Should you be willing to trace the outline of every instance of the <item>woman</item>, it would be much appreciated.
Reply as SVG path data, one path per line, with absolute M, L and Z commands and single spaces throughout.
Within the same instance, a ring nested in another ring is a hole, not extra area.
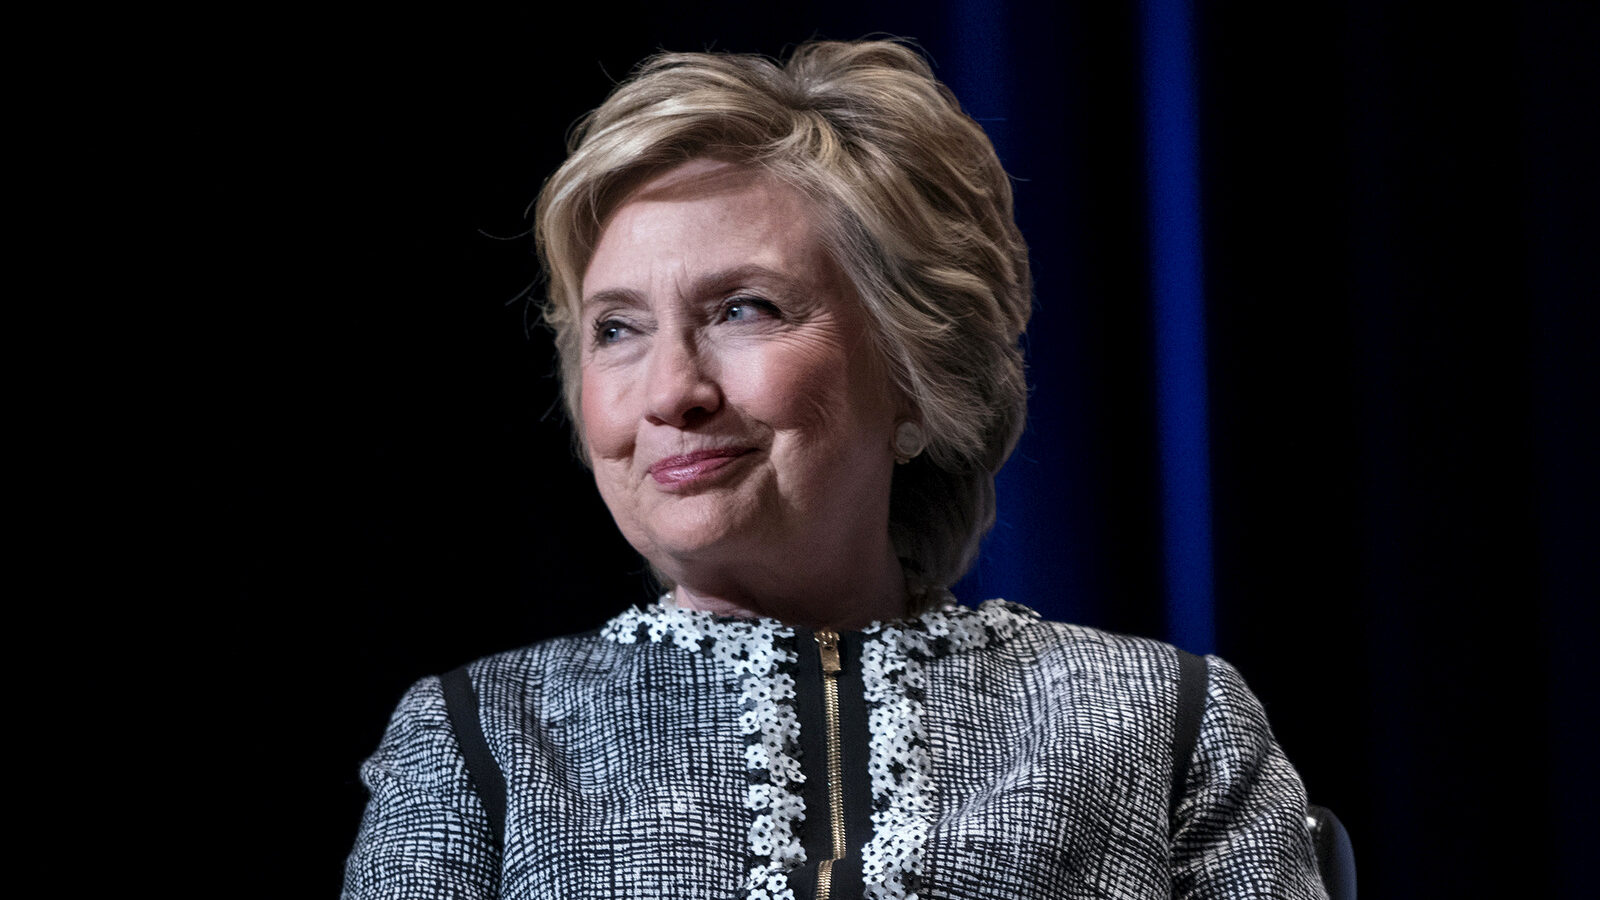
M 406 695 L 363 774 L 372 798 L 347 869 L 345 897 L 1291 897 L 1320 897 L 1299 779 L 1272 738 L 1259 704 L 1226 662 L 1190 663 L 1165 644 L 1048 622 L 1012 603 L 957 607 L 944 589 L 964 572 L 994 515 L 994 478 L 1024 423 L 1025 387 L 1018 344 L 1031 304 L 1026 249 L 1013 220 L 1009 184 L 987 139 L 915 53 L 894 42 L 804 44 L 783 64 L 728 54 L 665 55 L 649 61 L 579 128 L 568 160 L 541 191 L 537 224 L 566 395 L 580 449 L 617 524 L 667 588 L 659 604 L 623 613 L 596 634 L 557 639 L 475 662 L 460 677 L 423 679 Z

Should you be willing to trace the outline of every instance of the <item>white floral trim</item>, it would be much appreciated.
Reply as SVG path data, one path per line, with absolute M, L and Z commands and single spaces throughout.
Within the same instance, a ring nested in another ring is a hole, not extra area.
M 924 658 L 932 658 L 958 652 L 982 649 L 995 643 L 1007 641 L 1022 629 L 1040 621 L 1038 613 L 1027 607 L 1001 600 L 989 600 L 974 608 L 960 606 L 947 594 L 943 602 L 917 617 L 901 622 L 873 623 L 862 630 L 867 635 L 881 633 L 886 636 L 892 631 L 908 653 Z
M 922 703 L 927 687 L 925 660 L 950 653 L 978 649 L 1007 639 L 1038 617 L 1030 609 L 992 600 L 975 609 L 962 608 L 950 600 L 906 623 L 875 624 L 864 631 L 870 636 L 862 648 L 862 672 L 869 727 L 869 772 L 873 802 L 873 835 L 860 851 L 867 900 L 917 900 L 923 857 L 937 805 L 937 786 L 933 777 L 929 740 L 923 724 Z
M 771 619 L 733 619 L 674 606 L 669 594 L 652 607 L 629 609 L 606 624 L 603 637 L 629 645 L 644 637 L 653 643 L 669 643 L 689 652 L 706 652 L 708 641 L 710 656 L 742 679 L 740 731 L 746 742 L 745 758 L 748 781 L 745 806 L 755 814 L 748 837 L 752 866 L 744 883 L 749 900 L 794 900 L 786 874 L 806 862 L 797 828 L 806 816 L 799 785 L 806 780 L 799 759 L 799 727 L 794 708 L 795 683 L 791 673 L 798 660 L 795 652 L 784 647 L 795 631 Z
M 933 827 L 938 795 L 921 707 L 927 687 L 925 661 L 952 653 L 976 650 L 1007 640 L 1039 618 L 1031 609 L 993 599 L 974 609 L 959 606 L 947 595 L 937 607 L 905 621 L 874 623 L 863 629 L 862 674 L 870 737 L 868 767 L 873 803 L 873 835 L 861 850 L 867 900 L 917 900 L 924 849 Z M 748 838 L 753 863 L 744 884 L 749 900 L 794 900 L 786 875 L 806 861 L 796 830 L 806 814 L 799 786 L 805 779 L 799 760 L 799 727 L 794 708 L 796 652 L 783 648 L 795 631 L 771 619 L 734 619 L 673 606 L 669 594 L 654 606 L 627 610 L 607 624 L 602 636 L 620 643 L 670 643 L 689 652 L 707 652 L 742 679 L 740 730 L 746 741 L 746 767 L 750 782 L 744 805 L 756 814 Z
M 937 791 L 932 778 L 927 736 L 922 723 L 922 698 L 926 685 L 923 662 L 905 653 L 902 628 L 884 627 L 880 639 L 864 642 L 861 659 L 864 694 L 868 705 L 869 749 L 868 767 L 873 801 L 873 835 L 861 850 L 865 896 L 871 900 L 916 897 L 914 880 L 920 873 L 923 852 L 931 826 Z

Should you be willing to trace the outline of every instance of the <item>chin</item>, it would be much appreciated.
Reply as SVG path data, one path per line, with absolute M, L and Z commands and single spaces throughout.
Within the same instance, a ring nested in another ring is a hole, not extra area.
M 730 518 L 693 518 L 688 520 L 658 521 L 642 531 L 644 542 L 633 541 L 635 547 L 660 570 L 670 572 L 685 565 L 713 562 L 724 558 L 741 565 L 750 559 L 749 546 L 758 533 L 752 523 Z
M 733 552 L 735 543 L 733 529 L 711 528 L 688 528 L 676 529 L 669 528 L 654 530 L 651 535 L 650 545 L 654 553 L 646 555 L 654 561 L 659 558 L 666 560 L 678 559 L 688 561 L 710 560 Z

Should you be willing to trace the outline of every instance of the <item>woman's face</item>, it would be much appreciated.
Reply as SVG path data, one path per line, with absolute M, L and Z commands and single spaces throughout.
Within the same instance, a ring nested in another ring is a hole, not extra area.
M 710 573 L 801 573 L 811 566 L 849 566 L 859 555 L 876 565 L 888 546 L 889 488 L 893 470 L 891 440 L 899 406 L 870 342 L 867 319 L 849 283 L 819 241 L 807 203 L 798 193 L 756 170 L 711 160 L 694 160 L 656 177 L 631 193 L 606 222 L 582 284 L 581 422 L 600 492 L 626 538 L 659 569 L 682 584 Z

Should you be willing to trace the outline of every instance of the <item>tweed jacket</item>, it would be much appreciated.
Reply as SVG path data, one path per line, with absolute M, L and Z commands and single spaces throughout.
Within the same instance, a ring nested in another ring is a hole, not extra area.
M 667 601 L 621 614 L 600 630 L 482 659 L 470 665 L 482 732 L 508 786 L 503 836 L 494 832 L 466 768 L 436 677 L 424 678 L 405 694 L 377 751 L 361 767 L 371 798 L 346 869 L 343 898 L 804 898 L 818 896 L 819 869 L 835 898 L 1322 898 L 1299 778 L 1273 738 L 1260 705 L 1231 665 L 1207 656 L 1208 684 L 1199 736 L 1185 768 L 1171 758 L 1179 682 L 1176 651 L 1159 642 L 1042 620 L 1025 607 L 997 600 L 972 608 L 948 604 L 912 619 L 880 624 L 843 636 L 835 675 L 811 632 L 766 619 L 742 620 L 683 610 Z M 1185 772 L 1178 802 L 1171 803 L 1174 774 Z

